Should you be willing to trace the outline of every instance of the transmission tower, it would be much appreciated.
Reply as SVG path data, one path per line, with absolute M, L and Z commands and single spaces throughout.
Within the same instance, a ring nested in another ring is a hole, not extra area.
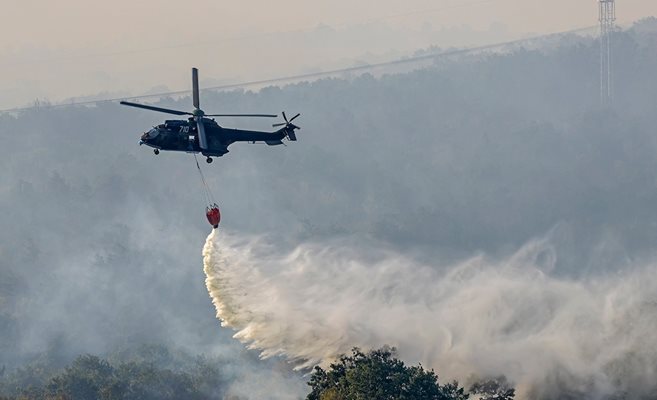
M 614 23 L 616 19 L 615 4 L 615 0 L 599 0 L 600 43 L 600 92 L 602 104 L 611 104 L 613 93 L 612 66 L 612 36 L 614 29 Z

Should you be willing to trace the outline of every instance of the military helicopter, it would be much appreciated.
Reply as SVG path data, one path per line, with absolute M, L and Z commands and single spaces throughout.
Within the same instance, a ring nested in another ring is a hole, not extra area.
M 229 152 L 228 146 L 235 142 L 263 142 L 270 146 L 283 144 L 282 139 L 296 141 L 295 129 L 301 129 L 291 122 L 301 114 L 296 115 L 288 120 L 284 111 L 282 114 L 284 122 L 271 125 L 275 127 L 283 126 L 279 130 L 272 132 L 246 130 L 225 128 L 220 126 L 212 119 L 205 117 L 263 117 L 276 118 L 278 115 L 264 114 L 205 114 L 200 108 L 198 77 L 198 69 L 193 67 L 192 72 L 193 102 L 194 110 L 190 112 L 169 109 L 125 101 L 119 103 L 123 105 L 177 115 L 186 115 L 191 116 L 186 120 L 167 120 L 162 124 L 155 126 L 141 136 L 140 145 L 144 144 L 153 148 L 156 155 L 161 151 L 178 151 L 192 153 L 200 153 L 207 157 L 205 162 L 209 163 L 213 161 L 212 157 L 219 157 Z

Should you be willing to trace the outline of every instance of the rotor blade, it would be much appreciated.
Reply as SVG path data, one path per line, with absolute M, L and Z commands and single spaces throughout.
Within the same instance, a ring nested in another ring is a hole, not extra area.
M 261 117 L 276 118 L 277 116 L 278 115 L 266 114 L 205 114 L 205 116 L 224 117 Z
M 299 113 L 293 117 L 288 121 L 291 122 L 295 119 L 300 116 L 300 113 Z
M 282 115 L 283 117 L 287 124 L 288 121 L 289 122 L 284 111 L 283 110 Z
M 141 104 L 124 101 L 121 101 L 120 104 L 129 106 L 139 108 L 155 111 L 172 114 L 177 115 L 192 115 L 191 113 L 187 112 L 169 109 L 152 106 Z
M 198 69 L 196 68 L 192 68 L 192 77 L 193 89 L 192 87 L 193 93 L 193 104 L 195 108 L 196 109 L 200 109 L 199 89 L 198 80 Z
M 197 124 L 197 129 L 199 141 L 199 147 L 203 150 L 207 150 L 208 148 L 207 138 L 205 132 L 203 120 L 200 118 L 196 120 Z
M 287 123 L 276 123 L 278 124 L 273 124 L 272 127 L 277 127 L 287 125 Z

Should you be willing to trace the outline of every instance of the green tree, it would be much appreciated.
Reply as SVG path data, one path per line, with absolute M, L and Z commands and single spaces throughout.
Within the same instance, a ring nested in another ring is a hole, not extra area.
M 374 350 L 366 354 L 354 347 L 350 356 L 343 356 L 326 370 L 320 367 L 316 367 L 308 384 L 312 387 L 311 393 L 307 396 L 307 400 L 368 400 L 372 399 L 389 400 L 449 400 L 453 399 L 464 400 L 469 397 L 456 382 L 442 386 L 438 385 L 438 378 L 433 370 L 425 370 L 421 365 L 408 367 L 401 361 L 394 357 L 394 348 L 385 348 Z
M 74 360 L 71 366 L 66 368 L 62 374 L 53 378 L 47 386 L 47 391 L 50 396 L 56 398 L 61 396 L 73 399 L 98 399 L 102 388 L 108 385 L 113 375 L 114 370 L 108 362 L 96 356 L 90 355 L 83 355 Z
M 37 391 L 23 394 L 26 399 L 37 398 L 83 400 L 91 399 L 98 400 L 150 400 L 187 399 L 191 400 L 209 398 L 198 389 L 195 381 L 202 382 L 209 386 L 213 383 L 209 380 L 216 370 L 203 371 L 211 364 L 199 364 L 198 377 L 183 371 L 176 371 L 166 368 L 158 368 L 155 363 L 146 361 L 121 363 L 114 366 L 105 360 L 91 355 L 85 355 L 78 358 L 60 374 L 53 377 L 47 385 L 43 396 Z
M 201 395 L 194 385 L 192 376 L 184 372 L 177 372 L 167 369 L 158 369 L 153 363 L 143 363 L 129 362 L 116 367 L 116 373 L 111 383 L 101 389 L 101 399 L 149 400 L 164 399 L 201 399 Z

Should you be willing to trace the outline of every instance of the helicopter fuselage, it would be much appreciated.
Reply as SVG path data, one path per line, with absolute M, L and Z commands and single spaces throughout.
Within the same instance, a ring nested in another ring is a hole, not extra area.
M 141 137 L 140 143 L 163 151 L 177 151 L 193 153 L 200 153 L 206 156 L 221 156 L 229 152 L 228 146 L 237 141 L 252 142 L 264 142 L 269 145 L 278 145 L 283 144 L 282 139 L 286 137 L 289 129 L 285 127 L 274 132 L 256 131 L 226 128 L 220 127 L 213 119 L 202 118 L 208 145 L 204 150 L 200 147 L 197 122 L 192 118 L 186 120 L 168 120 L 164 123 L 154 127 L 149 131 L 144 133 Z

